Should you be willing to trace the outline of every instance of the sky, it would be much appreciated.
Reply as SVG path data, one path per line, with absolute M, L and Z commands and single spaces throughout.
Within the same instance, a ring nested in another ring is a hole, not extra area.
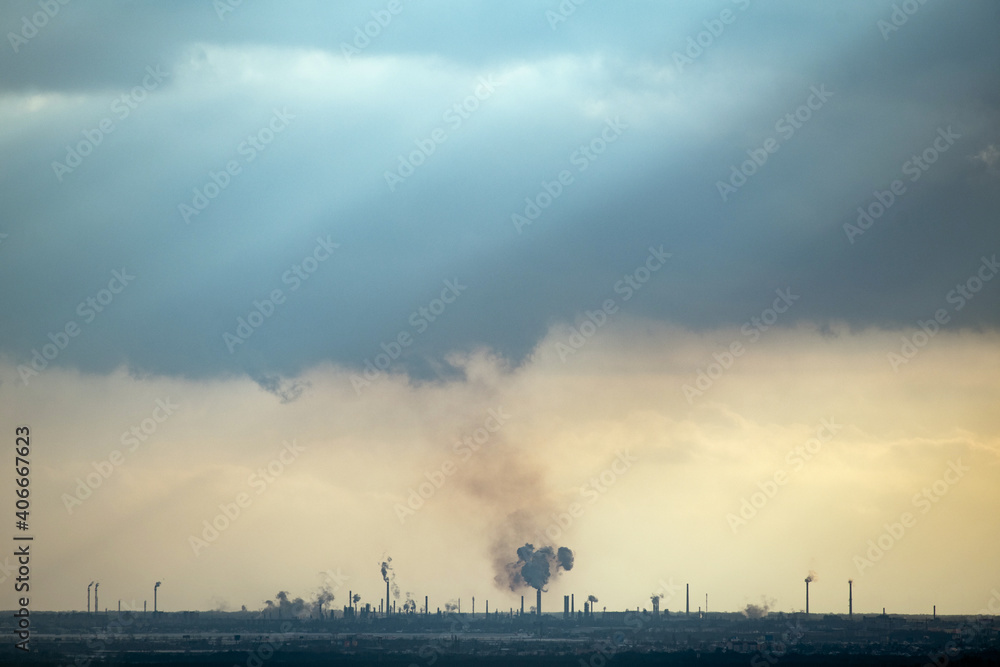
M 683 584 L 691 583 L 692 605 L 737 612 L 751 603 L 789 612 L 804 608 L 803 579 L 812 572 L 811 610 L 845 613 L 849 578 L 857 611 L 976 613 L 1000 590 L 995 564 L 1000 442 L 1000 263 L 1000 7 L 991 2 L 727 0 L 613 3 L 597 0 L 271 2 L 199 1 L 60 4 L 35 0 L 0 7 L 0 378 L 0 425 L 13 449 L 16 427 L 29 427 L 33 609 L 86 609 L 88 582 L 101 581 L 101 607 L 151 599 L 155 580 L 162 609 L 259 609 L 281 589 L 308 599 L 326 585 L 340 608 L 351 591 L 376 604 L 385 591 L 378 565 L 390 556 L 401 592 L 437 605 L 474 596 L 504 610 L 535 594 L 496 580 L 522 543 L 573 548 L 576 567 L 551 579 L 542 608 L 557 610 L 562 594 L 596 595 L 607 608 L 683 607 Z M 9 556 L 0 579 L 13 580 Z

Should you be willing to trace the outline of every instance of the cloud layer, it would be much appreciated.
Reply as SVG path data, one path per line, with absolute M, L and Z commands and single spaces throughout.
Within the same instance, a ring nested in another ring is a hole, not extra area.
M 124 363 L 135 372 L 194 377 L 291 376 L 323 361 L 360 368 L 401 332 L 419 335 L 396 364 L 427 377 L 449 352 L 488 346 L 518 364 L 550 328 L 615 295 L 614 286 L 644 260 L 648 246 L 664 246 L 675 258 L 628 306 L 632 314 L 697 330 L 739 324 L 762 309 L 775 289 L 789 287 L 803 295 L 785 322 L 889 327 L 912 326 L 997 250 L 997 172 L 989 157 L 997 142 L 997 44 L 991 37 L 997 9 L 988 3 L 929 4 L 885 40 L 877 24 L 893 13 L 890 4 L 848 3 L 836 10 L 741 3 L 671 6 L 639 2 L 626 11 L 587 5 L 551 29 L 543 7 L 525 2 L 523 18 L 482 4 L 457 25 L 448 4 L 408 5 L 357 55 L 345 57 L 342 49 L 381 7 L 330 8 L 309 3 L 238 9 L 219 18 L 205 3 L 131 4 L 128 10 L 66 6 L 34 38 L 4 59 L 2 195 L 7 207 L 0 278 L 18 288 L 4 292 L 0 352 L 21 364 L 71 320 L 87 326 L 54 363 L 104 373 Z M 95 296 L 122 266 L 137 276 L 133 284 L 90 323 L 81 322 L 77 304 Z M 288 298 L 234 353 L 224 340 L 277 288 Z M 469 289 L 422 333 L 409 318 L 439 295 L 444 280 L 458 280 Z M 991 284 L 953 323 L 958 328 L 995 327 L 998 293 Z M 573 179 L 529 226 L 511 220 L 545 198 L 563 171 Z M 845 230 L 878 200 L 877 190 L 896 201 L 860 235 Z M 312 273 L 298 267 L 312 254 L 319 238 L 339 244 L 339 250 Z M 31 4 L 4 9 L 4 24 L 14 27 Z M 385 173 L 408 173 L 400 161 L 422 163 L 391 189 Z M 609 119 L 625 128 L 612 144 L 601 139 Z M 723 9 L 732 20 L 717 37 L 710 32 Z M 956 137 L 936 156 L 939 129 Z M 74 151 L 96 143 L 70 172 Z M 92 46 L 87 25 L 109 36 Z M 889 195 L 892 181 L 901 180 L 905 193 Z M 913 166 L 926 149 L 935 163 Z M 99 54 L 99 67 L 76 54 Z

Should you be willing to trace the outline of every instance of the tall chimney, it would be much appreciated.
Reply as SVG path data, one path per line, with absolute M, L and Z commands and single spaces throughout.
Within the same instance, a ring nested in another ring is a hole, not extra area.
M 809 615 L 809 580 L 808 577 L 805 581 L 806 596 L 805 601 L 806 602 L 805 607 L 805 613 Z
M 87 595 L 87 608 L 88 614 L 91 610 L 91 589 L 94 584 L 94 582 L 90 582 L 88 586 Z
M 849 579 L 849 617 L 853 617 L 853 581 Z
M 349 604 L 348 607 L 353 610 L 353 591 L 349 589 L 349 596 L 348 600 Z
M 575 614 L 575 594 L 571 594 L 570 597 L 570 608 L 571 614 Z
M 655 616 L 659 616 L 659 597 L 653 597 L 652 600 L 653 612 Z
M 933 617 L 935 621 L 936 619 L 936 605 L 934 605 L 933 608 Z
M 98 601 L 98 594 L 99 582 L 95 584 L 94 593 L 94 610 L 96 614 L 99 610 Z
M 524 597 L 525 596 L 521 595 L 521 614 L 523 617 L 524 613 Z
M 428 601 L 428 597 L 429 596 L 425 595 L 425 614 L 426 616 L 429 612 Z
M 709 610 L 708 603 L 708 595 L 706 592 L 705 600 L 706 598 L 705 605 L 705 615 L 707 616 Z
M 474 619 L 475 611 L 475 598 L 476 597 L 472 596 L 472 616 Z
M 569 607 L 570 600 L 569 595 L 564 595 L 564 618 L 568 618 L 570 612 Z
M 689 616 L 690 610 L 690 585 L 689 582 L 686 586 L 686 607 L 685 614 Z
M 539 619 L 541 618 L 541 592 L 540 588 L 538 589 L 537 590 L 537 604 L 536 608 Z
M 148 601 L 144 600 L 144 614 L 146 613 L 147 609 L 147 602 Z
M 489 603 L 487 599 L 486 601 L 486 605 L 485 614 L 488 619 L 489 613 Z
M 386 593 L 385 612 L 387 618 L 389 614 L 390 598 L 390 585 L 388 579 L 386 582 Z

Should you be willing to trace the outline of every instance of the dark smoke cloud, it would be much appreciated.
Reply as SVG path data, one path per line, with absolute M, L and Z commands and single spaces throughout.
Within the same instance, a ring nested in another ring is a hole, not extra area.
M 593 595 L 589 595 L 588 598 L 588 602 L 592 603 L 596 603 L 598 602 L 598 598 L 597 597 Z
M 266 600 L 264 613 L 269 616 L 273 616 L 276 610 L 278 618 L 306 618 L 312 613 L 312 605 L 308 604 L 300 596 L 290 600 L 288 591 L 279 591 L 275 597 L 275 601 L 270 600 Z
M 574 560 L 573 552 L 565 547 L 560 547 L 556 551 L 549 545 L 536 550 L 532 544 L 528 543 L 516 550 L 518 561 L 507 563 L 504 570 L 505 574 L 505 582 L 510 591 L 515 591 L 524 586 L 529 586 L 538 590 L 544 591 L 552 575 L 557 574 L 562 570 L 572 569 Z
M 280 598 L 281 602 L 280 612 L 284 616 L 296 617 L 301 617 L 307 614 L 305 601 L 300 597 L 289 600 L 286 592 L 284 598 Z
M 744 616 L 750 619 L 758 619 L 766 617 L 776 601 L 773 599 L 769 600 L 762 596 L 760 605 L 749 603 L 742 612 Z
M 563 547 L 559 547 L 556 554 L 559 565 L 562 569 L 568 571 L 573 568 L 575 558 L 573 552 L 569 548 Z

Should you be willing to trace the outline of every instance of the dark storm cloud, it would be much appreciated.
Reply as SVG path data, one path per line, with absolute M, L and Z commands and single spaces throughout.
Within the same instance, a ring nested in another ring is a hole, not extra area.
M 485 345 L 519 361 L 551 327 L 615 297 L 629 316 L 665 320 L 696 329 L 739 325 L 771 304 L 778 288 L 801 296 L 780 323 L 845 321 L 856 327 L 911 326 L 943 305 L 947 292 L 974 274 L 982 256 L 1000 252 L 998 170 L 975 156 L 1000 143 L 998 9 L 989 2 L 927 3 L 885 40 L 876 22 L 892 16 L 892 3 L 689 3 L 685 5 L 585 3 L 552 30 L 546 13 L 559 3 L 414 3 L 402 0 L 403 10 L 350 61 L 340 47 L 387 4 L 245 3 L 219 19 L 210 2 L 67 5 L 14 53 L 10 45 L 1 62 L 0 194 L 5 205 L 0 252 L 0 352 L 23 364 L 71 322 L 80 330 L 50 363 L 101 372 L 126 363 L 134 372 L 205 376 L 246 374 L 283 400 L 293 400 L 303 388 L 282 378 L 324 361 L 360 367 L 403 333 L 413 338 L 395 367 L 426 375 L 450 351 Z M 986 285 L 950 325 L 994 328 L 1000 316 L 1000 282 Z M 778 138 L 779 149 L 724 202 L 717 184 L 769 138 Z M 661 245 L 673 256 L 626 304 L 616 286 Z M 447 138 L 391 192 L 383 176 L 439 128 Z M 897 178 L 907 190 L 860 236 L 844 229 Z M 519 228 L 511 219 L 565 170 L 574 178 L 536 220 Z M 114 126 L 71 172 L 52 167 L 104 120 Z M 904 163 L 935 144 L 940 132 L 959 137 L 913 182 Z M 735 18 L 682 68 L 674 60 L 728 8 Z M 15 32 L 38 3 L 14 3 L 0 12 L 0 25 Z M 789 136 L 775 125 L 811 100 L 819 108 Z M 619 132 L 592 161 L 576 152 L 602 135 L 616 118 Z M 212 182 L 225 185 L 198 214 L 183 213 Z M 481 98 L 468 117 L 445 114 L 477 90 Z M 115 270 L 136 276 L 120 293 L 108 290 Z

